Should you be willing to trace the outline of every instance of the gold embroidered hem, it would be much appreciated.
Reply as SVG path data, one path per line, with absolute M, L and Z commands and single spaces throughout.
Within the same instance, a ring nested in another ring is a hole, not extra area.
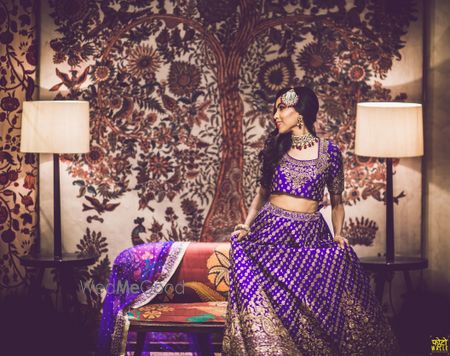
M 227 325 L 224 337 L 222 355 L 262 355 L 284 355 L 301 356 L 302 354 L 298 349 L 284 326 L 275 312 L 264 291 L 259 289 L 250 303 L 239 314 L 233 307 L 231 303 L 228 303 L 227 312 Z

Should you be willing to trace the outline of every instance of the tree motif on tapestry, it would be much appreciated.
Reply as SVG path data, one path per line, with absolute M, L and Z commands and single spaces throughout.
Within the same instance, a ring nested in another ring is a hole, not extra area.
M 227 239 L 232 226 L 244 219 L 255 190 L 259 171 L 257 153 L 262 148 L 266 134 L 275 128 L 271 124 L 272 105 L 276 91 L 284 86 L 305 85 L 312 87 L 320 97 L 320 113 L 317 125 L 318 134 L 338 143 L 345 155 L 346 201 L 349 206 L 369 197 L 382 201 L 384 191 L 384 168 L 377 159 L 358 159 L 353 152 L 356 102 L 364 100 L 404 100 L 406 93 L 394 98 L 378 81 L 385 78 L 394 60 L 400 60 L 399 50 L 405 45 L 402 39 L 416 11 L 414 1 L 389 2 L 382 0 L 368 2 L 357 0 L 348 5 L 345 1 L 302 0 L 296 5 L 289 1 L 196 1 L 134 2 L 69 0 L 51 2 L 58 36 L 49 43 L 54 51 L 53 59 L 60 82 L 55 84 L 54 90 L 69 90 L 67 95 L 59 93 L 55 97 L 80 98 L 90 101 L 92 109 L 92 152 L 83 156 L 66 156 L 70 173 L 80 187 L 80 195 L 86 205 L 94 197 L 102 213 L 107 214 L 126 192 L 135 191 L 139 198 L 139 209 L 153 211 L 160 202 L 182 205 L 195 200 L 197 209 L 203 209 L 201 229 L 193 225 L 179 238 L 206 241 Z M 57 68 L 64 62 L 71 68 L 67 74 Z M 100 212 L 92 211 L 91 221 L 100 219 Z

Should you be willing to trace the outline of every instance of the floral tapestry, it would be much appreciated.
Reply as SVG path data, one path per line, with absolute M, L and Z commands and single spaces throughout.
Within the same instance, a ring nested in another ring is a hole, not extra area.
M 40 99 L 76 99 L 89 101 L 91 120 L 91 151 L 87 154 L 62 156 L 63 244 L 66 251 L 97 251 L 100 255 L 99 262 L 89 270 L 90 276 L 99 281 L 106 280 L 113 258 L 122 250 L 132 245 L 161 240 L 226 241 L 234 225 L 244 220 L 256 189 L 260 166 L 257 157 L 267 135 L 274 127 L 271 118 L 275 93 L 282 87 L 302 85 L 312 87 L 320 98 L 320 110 L 316 127 L 318 135 L 335 141 L 344 153 L 346 221 L 344 230 L 350 241 L 362 255 L 384 252 L 384 214 L 385 168 L 383 160 L 358 157 L 354 153 L 356 103 L 362 101 L 407 101 L 420 99 L 421 89 L 417 82 L 421 69 L 421 61 L 410 61 L 421 56 L 420 4 L 412 0 L 336 1 L 310 0 L 277 2 L 249 0 L 205 1 L 129 1 L 51 0 L 42 2 Z M 420 163 L 408 160 L 404 166 L 397 159 L 395 200 L 400 205 L 410 202 L 397 213 L 413 222 L 407 226 L 400 224 L 403 232 L 418 231 L 420 226 Z M 49 175 L 41 174 L 41 186 L 49 183 Z M 409 57 L 408 67 L 402 67 L 404 53 Z M 51 229 L 44 220 L 41 225 L 43 233 Z M 42 210 L 49 209 L 43 200 Z M 329 206 L 323 213 L 329 215 Z
M 19 152 L 22 104 L 23 100 L 31 100 L 36 97 L 35 82 L 37 59 L 36 9 L 31 1 L 22 1 L 0 0 L 0 153 L 0 296 L 12 292 L 22 291 L 27 282 L 27 275 L 18 258 L 21 255 L 27 254 L 35 247 L 36 229 L 36 187 L 37 163 L 36 156 L 31 153 L 23 153 Z

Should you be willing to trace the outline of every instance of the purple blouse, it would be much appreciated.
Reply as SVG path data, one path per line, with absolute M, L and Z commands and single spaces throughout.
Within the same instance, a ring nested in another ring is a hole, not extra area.
M 318 158 L 310 160 L 299 160 L 294 158 L 287 153 L 282 157 L 276 169 L 272 178 L 271 189 L 271 193 L 284 193 L 308 199 L 319 201 L 323 201 L 324 189 L 326 185 L 330 194 L 339 194 L 343 192 L 344 188 L 343 160 L 342 155 L 337 145 L 328 140 L 319 139 L 318 148 Z

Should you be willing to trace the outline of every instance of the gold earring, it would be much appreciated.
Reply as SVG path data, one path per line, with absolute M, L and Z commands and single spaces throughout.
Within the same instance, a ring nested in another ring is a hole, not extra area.
M 301 116 L 299 116 L 297 120 L 297 126 L 300 128 L 298 129 L 302 129 L 303 125 L 303 120 Z

